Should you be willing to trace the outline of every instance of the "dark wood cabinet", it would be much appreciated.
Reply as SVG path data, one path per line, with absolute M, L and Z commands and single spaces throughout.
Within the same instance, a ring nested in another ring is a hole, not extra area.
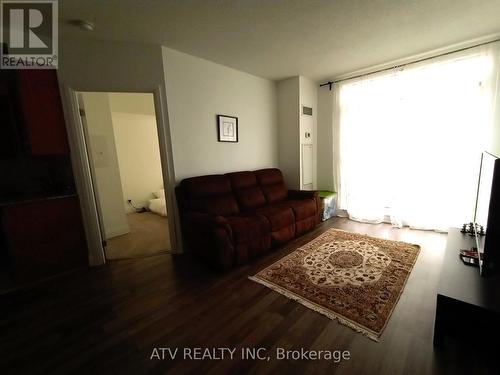
M 0 71 L 0 157 L 15 157 L 21 154 L 22 150 L 21 124 L 19 120 L 18 112 L 16 107 L 17 101 L 14 72 L 10 71 Z
M 46 199 L 12 205 L 7 205 L 1 208 L 2 224 L 5 246 L 10 264 L 16 283 L 22 283 L 36 280 L 76 268 L 88 265 L 86 243 L 78 199 L 75 195 L 71 197 Z
M 10 70 L 0 72 L 0 186 L 0 285 L 5 278 L 9 288 L 55 275 L 79 267 L 88 265 L 88 255 L 80 207 L 75 190 L 66 130 L 56 72 L 52 70 Z
M 44 70 L 17 70 L 17 79 L 19 102 L 29 147 L 29 152 L 33 155 L 67 154 L 69 151 L 68 143 L 56 71 L 54 70 L 42 69 Z
M 466 338 L 479 344 L 497 338 L 500 333 L 500 275 L 488 277 L 481 277 L 478 268 L 464 264 L 460 259 L 459 254 L 460 249 L 469 249 L 476 246 L 475 239 L 466 234 L 462 234 L 457 228 L 450 228 L 437 293 L 437 297 L 434 334 L 434 345 L 443 345 L 444 337 L 448 335 L 453 337 Z

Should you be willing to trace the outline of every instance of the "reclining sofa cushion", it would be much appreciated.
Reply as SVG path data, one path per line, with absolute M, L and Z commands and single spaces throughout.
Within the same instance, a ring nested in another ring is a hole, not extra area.
M 291 208 L 284 205 L 275 205 L 261 208 L 256 211 L 256 214 L 263 216 L 270 222 L 272 246 L 282 244 L 294 238 L 295 234 L 295 220 L 293 212 Z
M 241 264 L 246 263 L 248 260 L 268 251 L 271 247 L 271 229 L 268 221 L 265 217 L 258 215 L 250 215 L 240 214 L 242 215 L 227 217 L 226 219 L 231 228 L 233 242 L 235 245 L 235 249 L 236 263 Z
M 190 198 L 189 202 L 191 210 L 197 212 L 225 216 L 231 215 L 239 213 L 239 208 L 231 188 L 230 180 L 227 176 L 221 175 L 210 175 L 191 178 L 181 181 L 185 185 L 186 193 Z
M 241 211 L 249 211 L 264 206 L 266 203 L 266 199 L 259 185 L 256 177 L 253 172 L 236 172 L 234 173 L 230 173 L 226 175 L 230 180 L 232 189 L 235 194 L 239 207 Z
M 286 205 L 292 208 L 294 215 L 296 221 L 299 221 L 309 217 L 314 217 L 317 212 L 316 202 L 312 199 L 305 199 L 301 200 L 288 200 L 280 204 L 282 205 Z
M 268 169 L 264 169 L 260 170 L 254 172 L 256 176 L 260 186 L 265 196 L 267 203 L 270 204 L 281 202 L 287 199 L 287 191 L 281 171 L 279 169 L 272 168 Z

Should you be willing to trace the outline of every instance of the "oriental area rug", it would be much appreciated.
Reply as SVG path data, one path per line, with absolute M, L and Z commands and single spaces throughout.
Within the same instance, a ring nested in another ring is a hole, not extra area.
M 250 279 L 266 286 L 302 304 L 363 334 L 373 340 L 378 341 L 395 307 L 418 256 L 420 250 L 420 246 L 402 242 L 382 239 L 360 234 L 334 229 L 330 229 L 315 239 L 261 271 Z

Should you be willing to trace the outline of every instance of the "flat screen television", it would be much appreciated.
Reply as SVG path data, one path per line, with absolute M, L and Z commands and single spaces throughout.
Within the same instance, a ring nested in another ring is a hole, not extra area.
M 491 274 L 500 272 L 500 159 L 496 156 L 488 152 L 483 152 L 481 158 L 475 209 L 474 217 L 476 245 L 479 253 L 479 260 L 480 272 L 482 276 L 487 276 Z M 479 225 L 483 226 L 486 234 L 482 235 L 477 229 Z

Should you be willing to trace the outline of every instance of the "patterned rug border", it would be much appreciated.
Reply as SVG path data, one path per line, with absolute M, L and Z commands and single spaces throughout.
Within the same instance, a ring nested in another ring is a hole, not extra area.
M 249 276 L 248 278 L 253 281 L 265 286 L 279 293 L 284 296 L 301 304 L 306 307 L 327 317 L 332 320 L 336 320 L 340 323 L 360 333 L 374 341 L 379 342 L 378 337 L 376 333 L 361 325 L 350 320 L 343 316 L 325 308 L 307 299 L 270 282 L 262 279 L 256 276 Z
M 378 342 L 388 323 L 403 293 L 409 278 L 417 261 L 421 249 L 420 245 L 406 242 L 371 236 L 363 233 L 352 232 L 340 229 L 330 228 L 313 239 L 304 245 L 300 246 L 283 257 L 277 260 L 270 265 L 260 270 L 253 276 L 247 276 L 251 280 L 265 286 L 292 300 L 296 301 L 304 306 L 344 325 L 372 340 Z M 411 270 L 405 279 L 400 292 L 379 334 L 371 329 L 351 320 L 340 314 L 330 310 L 308 299 L 260 277 L 257 274 L 272 266 L 276 263 L 284 260 L 290 257 L 298 250 L 303 247 L 318 241 L 320 237 L 329 232 L 334 232 L 338 231 L 370 238 L 378 240 L 388 241 L 413 246 L 417 249 L 417 253 L 411 266 Z

